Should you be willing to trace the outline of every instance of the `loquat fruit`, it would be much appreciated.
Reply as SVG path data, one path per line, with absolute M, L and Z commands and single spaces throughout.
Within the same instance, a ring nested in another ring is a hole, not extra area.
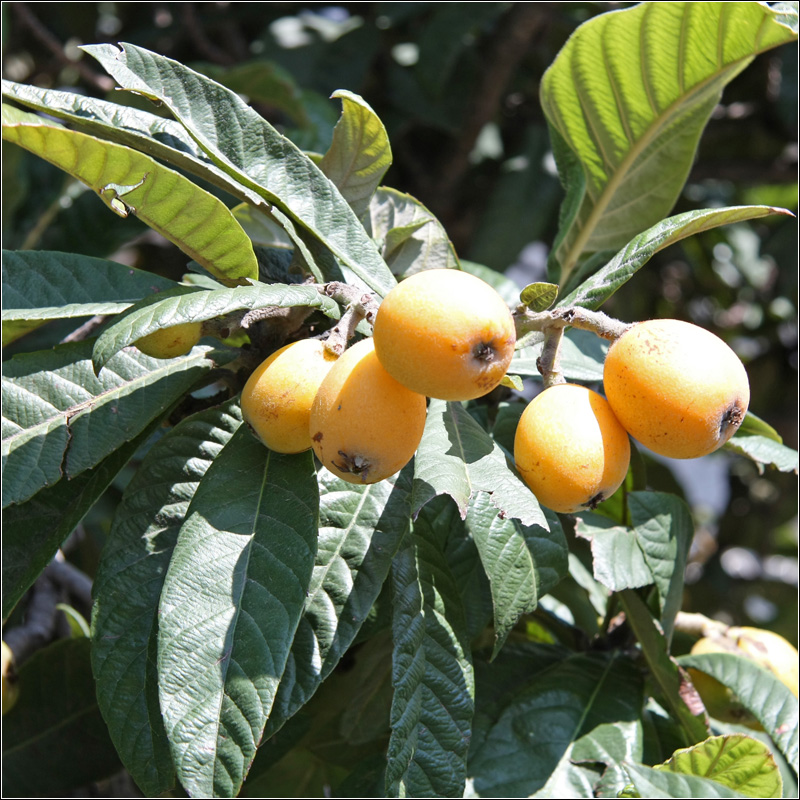
M 390 291 L 379 306 L 374 325 L 375 350 L 382 365 L 395 379 L 413 391 L 430 397 L 453 401 L 473 399 L 485 395 L 497 386 L 505 375 L 513 355 L 516 338 L 515 325 L 510 311 L 503 299 L 491 286 L 471 274 L 452 269 L 430 269 L 411 275 Z
M 165 359 L 178 357 L 186 354 L 198 343 L 202 334 L 202 323 L 198 321 L 182 323 L 157 330 L 137 340 L 134 344 L 143 353 L 154 358 Z
M 325 467 L 349 483 L 372 484 L 389 477 L 401 470 L 414 454 L 422 437 L 427 412 L 425 397 L 408 389 L 396 380 L 383 368 L 376 355 L 372 339 L 365 339 L 349 347 L 339 358 L 322 381 L 312 405 L 309 428 L 314 452 Z
M 521 416 L 515 436 L 514 455 L 516 465 L 524 481 L 536 496 L 540 503 L 557 512 L 572 513 L 592 508 L 615 492 L 626 478 L 630 457 L 630 445 L 627 433 L 618 422 L 606 400 L 586 387 L 572 384 L 559 384 L 546 389 L 531 401 Z
M 620 422 L 632 436 L 655 453 L 672 458 L 694 458 L 713 452 L 729 440 L 744 419 L 749 403 L 749 384 L 747 374 L 740 360 L 727 344 L 709 331 L 687 322 L 666 319 L 638 322 L 612 344 L 605 359 L 604 372 L 604 388 L 607 399 Z
M 242 391 L 241 404 L 243 418 L 262 442 L 273 451 L 286 454 L 297 453 L 310 449 L 312 445 L 309 429 L 309 421 L 312 403 L 322 381 L 338 358 L 318 340 L 305 339 L 284 346 L 271 355 L 251 374 Z

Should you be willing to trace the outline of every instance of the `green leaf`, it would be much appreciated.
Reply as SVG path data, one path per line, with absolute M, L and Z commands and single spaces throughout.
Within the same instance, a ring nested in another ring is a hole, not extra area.
M 111 315 L 123 311 L 136 301 L 154 292 L 174 286 L 174 281 L 112 261 L 75 254 L 45 251 L 4 251 L 2 255 L 2 320 L 46 320 L 97 315 Z
M 161 421 L 156 420 L 133 439 L 117 449 L 95 467 L 70 480 L 59 481 L 54 486 L 43 489 L 26 502 L 12 505 L 3 512 L 3 563 L 2 568 L 3 618 L 7 618 L 16 604 L 54 557 L 59 548 L 136 452 L 149 438 Z
M 227 285 L 235 285 L 257 276 L 257 263 L 250 240 L 223 203 L 182 175 L 161 165 L 150 157 L 124 146 L 101 140 L 86 134 L 65 129 L 40 117 L 3 106 L 3 138 L 18 144 L 67 172 L 93 189 L 107 206 L 122 217 L 132 214 L 174 243 L 184 252 Z
M 474 678 L 469 647 L 464 634 L 464 620 L 457 588 L 443 556 L 437 531 L 427 522 L 423 512 L 393 562 L 393 678 L 394 694 L 391 711 L 391 736 L 387 755 L 386 788 L 388 796 L 420 796 L 459 797 L 463 794 L 466 777 L 466 763 L 474 705 Z
M 759 436 L 764 437 L 780 444 L 783 444 L 783 439 L 773 427 L 750 411 L 748 411 L 741 425 L 737 431 L 737 435 Z
M 634 530 L 659 594 L 660 623 L 668 642 L 671 641 L 675 617 L 683 602 L 685 568 L 694 532 L 694 527 L 690 511 L 686 503 L 675 495 L 659 492 L 646 491 L 628 493 L 628 505 Z
M 770 750 L 765 744 L 744 734 L 732 735 L 711 737 L 693 747 L 679 750 L 665 764 L 657 765 L 655 769 L 686 775 L 692 775 L 709 778 L 746 796 L 760 798 L 782 798 L 782 781 L 778 767 Z
M 388 575 L 392 560 L 409 525 L 410 467 L 397 476 L 373 485 L 358 485 L 345 482 L 324 469 L 319 472 L 320 506 L 319 535 L 314 570 L 303 613 L 295 635 L 265 733 L 265 739 L 271 736 L 310 699 L 321 683 L 333 670 L 352 643 L 374 604 Z
M 97 698 L 119 756 L 145 795 L 154 796 L 167 791 L 174 783 L 174 769 L 159 706 L 155 658 L 158 629 L 158 605 L 163 582 L 187 508 L 205 472 L 240 425 L 242 416 L 235 400 L 218 408 L 210 409 L 180 422 L 150 449 L 119 503 L 94 583 L 92 664 L 97 684 Z
M 185 127 L 216 164 L 243 185 L 269 202 L 323 243 L 355 277 L 383 297 L 395 284 L 395 280 L 356 216 L 340 193 L 311 160 L 242 101 L 236 94 L 179 63 L 130 44 L 123 43 L 122 49 L 109 45 L 86 46 L 84 50 L 98 60 L 123 88 L 135 91 L 162 103 Z
M 680 725 L 684 744 L 692 745 L 707 738 L 708 734 L 707 722 L 702 704 L 687 704 L 694 699 L 685 689 L 686 679 L 674 658 L 669 655 L 666 638 L 655 622 L 643 600 L 633 590 L 625 589 L 619 595 L 621 604 L 625 612 L 627 621 L 636 635 L 659 695 L 659 701 Z
M 635 531 L 625 526 L 618 525 L 612 520 L 595 513 L 583 513 L 577 516 L 576 535 L 591 542 L 593 574 L 595 579 L 612 591 L 645 586 L 654 583 L 653 574 L 647 563 L 642 549 L 642 545 Z
M 412 513 L 416 513 L 432 498 L 441 494 L 448 494 L 456 501 L 462 517 L 466 517 L 469 502 L 476 492 L 488 492 L 499 513 L 519 520 L 525 525 L 549 526 L 545 517 L 533 494 L 509 467 L 504 452 L 460 404 L 431 399 L 424 433 L 415 458 L 414 488 L 412 495 Z
M 570 329 L 563 336 L 559 352 L 560 365 L 567 380 L 587 383 L 602 381 L 604 360 L 609 346 L 608 342 L 589 331 Z M 508 371 L 527 377 L 542 378 L 536 363 L 541 354 L 543 342 L 523 347 L 516 351 Z
M 782 472 L 798 472 L 798 452 L 776 441 L 770 437 L 758 435 L 743 435 L 738 432 L 725 445 L 726 449 L 740 454 L 754 461 L 763 471 L 763 465 L 772 466 Z
M 696 776 L 662 771 L 639 764 L 623 763 L 623 767 L 628 774 L 632 783 L 633 793 L 627 791 L 621 796 L 626 797 L 665 798 L 739 798 L 747 796 L 733 790 L 714 780 Z
M 800 763 L 800 755 L 798 743 L 798 700 L 787 687 L 770 672 L 746 658 L 727 653 L 707 654 L 682 656 L 677 660 L 682 667 L 697 669 L 710 675 L 732 690 L 741 704 L 755 716 L 774 741 L 797 774 Z
M 304 306 L 318 308 L 329 316 L 339 318 L 340 310 L 335 301 L 321 293 L 313 286 L 301 285 L 259 284 L 228 289 L 208 290 L 196 287 L 178 286 L 171 290 L 147 297 L 135 304 L 104 330 L 96 341 L 93 352 L 94 365 L 99 372 L 121 350 L 146 335 L 157 330 L 186 322 L 210 320 L 234 311 L 259 308 Z
M 520 302 L 528 307 L 531 311 L 536 312 L 544 311 L 551 307 L 557 297 L 559 287 L 555 284 L 544 282 L 537 282 L 526 286 L 520 293 Z
M 586 762 L 603 764 L 606 768 L 598 787 L 596 796 L 616 797 L 629 781 L 621 765 L 623 761 L 641 761 L 643 753 L 643 734 L 641 720 L 600 725 L 574 743 L 571 753 L 572 760 L 577 763 Z
M 556 516 L 552 515 L 548 520 L 549 526 L 523 525 L 516 520 L 503 518 L 486 493 L 480 492 L 471 500 L 466 517 L 466 529 L 476 544 L 482 563 L 490 582 L 494 611 L 495 642 L 493 656 L 495 657 L 521 615 L 535 610 L 541 597 L 552 589 L 567 572 L 567 547 L 562 528 Z
M 459 262 L 452 244 L 439 220 L 421 203 L 412 196 L 387 187 L 380 187 L 372 197 L 366 222 L 371 235 L 380 245 L 381 254 L 394 275 L 401 278 L 426 269 L 439 268 L 458 268 Z
M 86 784 L 109 777 L 119 769 L 119 760 L 97 707 L 90 665 L 90 641 L 84 637 L 60 640 L 36 652 L 19 670 L 19 699 L 11 711 L 3 716 L 3 795 L 19 797 L 47 797 L 66 796 Z
M 706 209 L 682 213 L 662 220 L 632 239 L 601 269 L 557 303 L 557 307 L 579 306 L 590 309 L 597 309 L 649 261 L 654 254 L 670 245 L 695 234 L 727 224 L 765 217 L 774 214 L 790 214 L 787 210 L 764 206 L 743 206 L 718 209 Z
M 358 218 L 362 218 L 369 208 L 371 199 L 392 162 L 392 155 L 388 137 L 382 122 L 372 109 L 360 96 L 345 90 L 336 90 L 331 97 L 342 99 L 342 115 L 334 130 L 332 143 L 319 165 L 323 173 L 335 184 Z
M 633 722 L 640 714 L 644 687 L 642 675 L 632 662 L 617 652 L 608 653 L 574 654 L 540 672 L 523 690 L 517 691 L 477 750 L 470 755 L 469 773 L 478 796 L 501 797 L 527 797 L 542 788 L 571 744 L 604 723 Z
M 187 510 L 164 583 L 159 608 L 158 676 L 160 704 L 178 777 L 190 796 L 236 796 L 250 767 L 272 706 L 311 581 L 317 535 L 318 497 L 316 474 L 311 453 L 285 457 L 267 450 L 244 426 L 228 442 L 204 476 Z
M 567 181 L 569 210 L 562 210 L 562 228 L 555 258 L 561 269 L 561 285 L 586 254 L 617 248 L 669 213 L 687 178 L 702 131 L 725 86 L 750 63 L 757 54 L 797 38 L 796 33 L 781 23 L 780 14 L 763 3 L 647 3 L 597 16 L 580 26 L 572 35 L 542 79 L 541 101 L 551 129 L 559 139 L 554 151 L 563 181 Z M 578 182 L 573 175 L 580 169 Z
M 54 484 L 63 477 L 71 478 L 96 465 L 120 446 L 134 438 L 155 419 L 159 418 L 211 368 L 212 362 L 206 357 L 209 348 L 196 347 L 186 356 L 169 360 L 157 360 L 133 350 L 124 351 L 113 358 L 100 376 L 95 375 L 91 360 L 92 340 L 59 346 L 49 351 L 18 355 L 3 364 L 3 458 L 4 462 L 3 506 L 23 502 L 45 487 Z

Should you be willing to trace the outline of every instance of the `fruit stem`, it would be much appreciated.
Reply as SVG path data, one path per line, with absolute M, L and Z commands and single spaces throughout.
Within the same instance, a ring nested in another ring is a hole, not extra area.
M 724 635 L 730 626 L 720 621 L 709 618 L 702 614 L 698 613 L 693 613 L 680 611 L 676 616 L 674 628 L 675 630 L 697 638 L 721 636 Z
M 374 295 L 367 293 L 357 287 L 339 282 L 333 282 L 317 288 L 324 293 L 345 307 L 345 310 L 336 326 L 331 331 L 325 342 L 325 349 L 338 356 L 344 352 L 348 342 L 353 336 L 359 323 L 364 320 L 372 326 L 378 307 L 378 302 Z
M 514 316 L 518 340 L 529 332 L 536 331 L 545 333 L 549 330 L 570 327 L 591 331 L 602 338 L 613 341 L 619 338 L 630 326 L 599 311 L 592 311 L 577 306 L 553 309 L 548 311 L 538 312 L 531 312 L 526 306 L 521 306 L 515 311 Z
M 537 361 L 537 368 L 542 376 L 544 388 L 566 383 L 566 379 L 560 366 L 559 354 L 564 328 L 560 327 L 550 327 L 545 330 L 545 337 L 542 352 Z

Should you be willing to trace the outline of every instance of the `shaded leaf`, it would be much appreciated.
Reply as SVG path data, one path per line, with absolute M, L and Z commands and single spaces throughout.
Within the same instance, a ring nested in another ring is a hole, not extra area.
M 614 797 L 628 784 L 628 778 L 621 765 L 623 761 L 641 761 L 643 753 L 643 737 L 641 720 L 600 725 L 577 741 L 572 748 L 571 757 L 574 762 L 602 763 L 606 768 L 597 787 L 597 796 Z
M 781 23 L 780 15 L 765 4 L 738 3 L 710 4 L 648 2 L 620 11 L 598 15 L 577 28 L 542 78 L 541 101 L 554 141 L 554 152 L 567 193 L 555 258 L 561 269 L 561 285 L 585 254 L 619 248 L 642 230 L 667 215 L 673 206 L 687 178 L 702 132 L 726 85 L 750 63 L 755 55 L 796 38 L 796 33 Z
M 118 447 L 137 436 L 151 421 L 164 415 L 177 399 L 184 395 L 213 364 L 207 357 L 208 348 L 197 347 L 185 356 L 169 360 L 153 359 L 135 350 L 122 351 L 110 361 L 100 376 L 95 376 L 91 361 L 92 341 L 61 345 L 49 351 L 18 355 L 3 364 L 3 457 L 4 461 L 3 506 L 24 501 L 43 488 L 54 484 L 64 476 L 71 478 L 98 464 Z
M 84 47 L 123 87 L 163 103 L 186 128 L 215 163 L 237 181 L 269 202 L 323 243 L 356 278 L 381 295 L 385 295 L 396 282 L 360 222 L 340 193 L 311 160 L 242 101 L 236 94 L 179 63 L 125 42 L 120 49 L 110 44 Z
M 727 653 L 714 653 L 710 654 L 681 656 L 678 661 L 682 667 L 697 669 L 710 675 L 732 690 L 741 704 L 755 716 L 772 738 L 797 774 L 800 760 L 798 742 L 798 700 L 787 687 L 770 672 L 746 658 Z
M 579 306 L 590 309 L 597 309 L 649 261 L 654 254 L 670 245 L 695 234 L 724 225 L 776 214 L 790 214 L 787 210 L 764 206 L 745 206 L 716 209 L 707 209 L 687 212 L 664 219 L 631 240 L 598 271 L 557 303 L 557 307 Z
M 302 617 L 295 634 L 264 737 L 270 737 L 309 700 L 321 683 L 332 671 L 352 643 L 372 608 L 388 575 L 392 560 L 409 525 L 410 467 L 397 476 L 373 485 L 350 484 L 323 469 L 318 474 L 320 494 L 319 537 L 314 568 Z
M 312 574 L 317 532 L 319 494 L 311 452 L 285 457 L 267 450 L 248 430 L 240 427 L 209 467 L 194 495 L 179 534 L 164 582 L 159 608 L 158 672 L 160 705 L 179 781 L 191 796 L 236 796 L 247 774 L 268 717 L 302 610 Z
M 584 513 L 577 516 L 576 535 L 589 541 L 591 545 L 593 574 L 595 579 L 613 591 L 650 585 L 654 582 L 654 577 L 648 565 L 639 539 L 634 530 L 617 524 L 612 520 L 598 514 Z
M 3 563 L 2 568 L 3 618 L 7 618 L 13 608 L 55 555 L 60 547 L 136 452 L 148 439 L 160 422 L 156 420 L 131 441 L 124 444 L 93 468 L 70 480 L 59 481 L 53 486 L 40 491 L 24 503 L 11 505 L 3 512 Z
M 479 749 L 471 755 L 469 769 L 477 796 L 525 797 L 542 788 L 571 744 L 603 723 L 636 721 L 640 713 L 643 690 L 643 677 L 629 660 L 618 653 L 595 653 L 570 656 L 543 671 L 522 691 L 517 692 L 491 729 Z
M 687 775 L 706 777 L 749 797 L 782 798 L 782 782 L 777 765 L 768 747 L 744 733 L 724 736 L 714 736 L 690 748 L 679 750 L 664 764 L 658 765 L 656 769 Z
M 125 310 L 134 302 L 148 295 L 175 286 L 174 282 L 161 276 L 111 261 L 76 254 L 45 251 L 2 251 L 2 320 L 45 320 L 86 316 L 115 314 Z
M 547 528 L 540 525 L 523 525 L 518 520 L 502 518 L 486 493 L 480 492 L 472 499 L 467 512 L 466 527 L 477 547 L 484 568 L 490 582 L 494 611 L 495 642 L 493 655 L 496 656 L 510 632 L 522 614 L 535 610 L 541 597 L 552 589 L 567 572 L 567 544 L 560 524 L 556 515 L 550 515 Z
M 668 642 L 671 641 L 675 617 L 683 602 L 685 568 L 694 532 L 694 527 L 689 508 L 684 501 L 672 494 L 648 491 L 629 493 L 627 497 L 631 520 L 637 538 L 659 593 L 660 623 Z
M 335 184 L 358 218 L 363 217 L 369 208 L 371 199 L 392 161 L 392 156 L 388 136 L 383 124 L 373 110 L 360 96 L 345 90 L 338 90 L 331 96 L 342 100 L 342 114 L 334 130 L 332 143 L 319 165 L 323 173 Z
M 456 502 L 464 519 L 470 499 L 477 491 L 489 492 L 493 505 L 507 517 L 519 519 L 524 525 L 548 526 L 545 516 L 534 496 L 510 468 L 503 451 L 459 403 L 448 403 L 438 400 L 430 400 L 424 433 L 415 458 L 414 488 L 412 494 L 412 512 L 416 513 L 432 498 L 441 494 L 449 494 Z
M 424 796 L 459 797 L 463 794 L 466 777 L 466 763 L 474 704 L 474 676 L 468 644 L 465 640 L 463 615 L 457 589 L 443 556 L 436 532 L 421 514 L 393 562 L 394 612 L 392 627 L 394 641 L 393 668 L 394 696 L 391 711 L 391 735 L 387 757 L 386 786 L 388 796 Z
M 125 492 L 116 512 L 93 587 L 92 656 L 99 705 L 122 761 L 144 793 L 151 796 L 165 792 L 174 782 L 174 769 L 159 706 L 155 658 L 158 628 L 158 605 L 165 574 L 187 509 L 202 476 L 242 422 L 236 400 L 185 419 L 152 446 Z
M 90 666 L 90 641 L 84 637 L 61 640 L 36 652 L 19 670 L 19 699 L 11 711 L 3 716 L 3 793 L 7 796 L 25 797 L 42 796 L 47 797 L 64 796 L 88 783 L 108 777 L 119 769 L 119 760 L 97 706 Z
M 783 444 L 783 439 L 773 427 L 750 411 L 748 410 L 742 423 L 737 431 L 737 435 L 758 436 L 764 437 L 780 444 Z
M 203 288 L 182 286 L 147 297 L 135 304 L 105 329 L 96 341 L 93 352 L 93 358 L 96 369 L 100 370 L 121 350 L 144 336 L 157 330 L 186 322 L 209 320 L 235 311 L 258 308 L 303 306 L 317 308 L 329 316 L 338 318 L 340 310 L 335 301 L 319 292 L 314 286 L 301 285 L 259 284 L 255 285 L 209 291 Z
M 62 169 L 92 188 L 109 208 L 122 217 L 132 214 L 174 243 L 184 252 L 227 285 L 235 285 L 257 276 L 257 263 L 250 240 L 224 204 L 218 199 L 178 173 L 161 165 L 150 157 L 125 146 L 101 140 L 87 134 L 68 130 L 34 115 L 3 106 L 3 138 L 18 144 Z
M 668 710 L 680 726 L 684 744 L 692 745 L 708 737 L 707 719 L 701 703 L 695 704 L 698 699 L 686 688 L 687 681 L 674 658 L 669 655 L 666 638 L 656 624 L 643 600 L 633 590 L 625 589 L 619 596 L 628 622 L 635 634 L 650 671 L 651 677 L 657 688 L 659 702 Z
M 440 268 L 457 268 L 459 264 L 455 251 L 442 225 L 430 211 L 412 196 L 387 187 L 381 187 L 374 194 L 369 206 L 368 229 L 375 240 L 379 243 L 381 253 L 393 274 L 399 278 L 427 269 Z

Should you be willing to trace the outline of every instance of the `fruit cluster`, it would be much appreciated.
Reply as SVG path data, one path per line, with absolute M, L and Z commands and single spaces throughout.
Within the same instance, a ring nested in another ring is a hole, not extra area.
M 481 279 L 457 270 L 433 269 L 409 276 L 385 296 L 375 316 L 373 337 L 352 345 L 339 358 L 319 340 L 306 339 L 287 345 L 270 356 L 251 375 L 242 392 L 242 416 L 267 447 L 281 453 L 296 453 L 312 448 L 326 468 L 352 483 L 374 483 L 395 474 L 411 459 L 421 440 L 426 416 L 426 397 L 460 402 L 481 397 L 499 385 L 510 364 L 516 342 L 515 319 L 499 294 Z M 515 437 L 514 460 L 523 479 L 542 504 L 558 512 L 572 513 L 595 506 L 619 489 L 628 471 L 630 456 L 629 434 L 656 453 L 673 458 L 695 458 L 718 449 L 732 436 L 746 415 L 749 399 L 748 377 L 739 359 L 721 339 L 695 325 L 675 320 L 650 320 L 630 326 L 611 344 L 604 364 L 604 397 L 586 387 L 558 382 L 535 397 L 522 414 Z M 154 333 L 137 343 L 141 351 L 167 358 L 188 351 L 200 336 L 200 323 L 190 323 Z

